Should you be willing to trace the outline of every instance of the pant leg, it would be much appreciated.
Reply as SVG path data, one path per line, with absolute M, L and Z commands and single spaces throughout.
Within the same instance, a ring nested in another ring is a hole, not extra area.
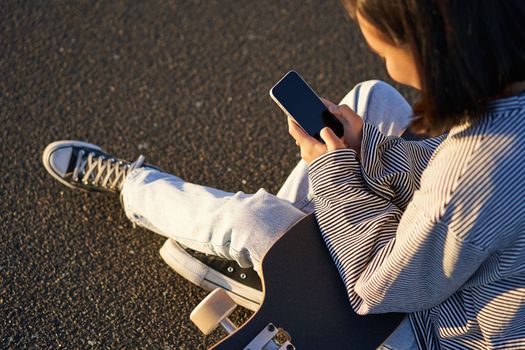
M 307 214 L 314 211 L 313 194 L 309 181 L 308 174 L 308 165 L 304 160 L 300 160 L 299 162 L 292 171 L 278 192 L 277 197 L 292 203 L 295 207 Z
M 292 172 L 276 196 L 268 193 L 263 188 L 254 194 L 230 193 L 186 182 L 176 176 L 149 169 L 136 169 L 126 179 L 123 187 L 122 196 L 124 208 L 131 221 L 195 250 L 237 261 L 243 267 L 253 266 L 257 269 L 263 256 L 270 247 L 291 226 L 306 214 L 314 211 L 313 194 L 308 179 L 308 165 L 302 160 Z M 379 81 L 369 81 L 359 84 L 342 99 L 341 104 L 347 104 L 356 110 L 366 121 L 374 124 L 387 134 L 399 134 L 408 123 L 411 113 L 411 107 L 392 86 Z
M 395 330 L 376 350 L 418 350 L 419 348 L 415 335 L 412 329 L 411 323 L 408 316 L 407 316 Z
M 237 261 L 241 267 L 258 266 L 262 257 L 273 243 L 292 225 L 305 214 L 288 201 L 279 198 L 261 189 L 254 194 L 246 194 L 242 192 L 231 193 L 186 182 L 173 175 L 150 169 L 141 168 L 135 170 L 126 178 L 122 192 L 122 198 L 125 211 L 129 219 L 137 224 L 178 242 L 192 249 Z

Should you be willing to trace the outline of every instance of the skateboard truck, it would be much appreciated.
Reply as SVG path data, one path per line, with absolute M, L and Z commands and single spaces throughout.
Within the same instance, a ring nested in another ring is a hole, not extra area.
M 243 350 L 295 350 L 295 347 L 291 344 L 290 340 L 290 336 L 284 331 L 276 327 L 271 323 L 269 323 Z M 284 337 L 286 339 L 283 341 L 280 339 Z
M 217 326 L 221 325 L 228 334 L 234 333 L 237 329 L 234 323 L 227 317 L 233 312 L 237 305 L 226 293 L 223 289 L 218 288 L 212 292 L 196 306 L 190 315 L 190 319 L 199 329 L 204 335 L 209 335 Z M 283 330 L 276 327 L 270 322 L 243 350 L 295 350 L 295 348 L 290 342 L 290 336 Z

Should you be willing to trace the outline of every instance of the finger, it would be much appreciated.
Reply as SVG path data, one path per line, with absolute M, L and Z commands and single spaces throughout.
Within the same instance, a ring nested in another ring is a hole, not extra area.
M 356 113 L 347 105 L 340 105 L 335 108 L 331 108 L 330 111 L 345 127 L 351 127 L 362 124 L 362 118 Z
M 333 106 L 329 108 L 329 111 L 337 117 L 342 117 L 348 119 L 358 117 L 360 118 L 358 114 L 351 109 L 348 105 L 345 104 L 337 106 Z
M 328 151 L 333 151 L 331 150 L 346 148 L 343 140 L 342 140 L 333 132 L 331 128 L 327 127 L 326 127 L 322 129 L 320 134 L 321 138 L 325 141 L 327 148 Z
M 304 140 L 308 139 L 309 136 L 305 133 L 303 129 L 297 125 L 297 124 L 292 118 L 288 117 L 288 121 L 289 131 L 290 135 L 295 139 L 297 143 L 301 144 Z
M 320 98 L 324 105 L 328 108 L 330 108 L 332 106 L 336 106 L 336 104 L 325 98 L 322 97 Z

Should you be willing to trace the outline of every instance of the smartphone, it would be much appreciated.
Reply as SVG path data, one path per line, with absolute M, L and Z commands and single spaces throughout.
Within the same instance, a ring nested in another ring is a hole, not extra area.
M 344 133 L 344 127 L 335 116 L 329 112 L 327 108 L 317 95 L 301 77 L 298 73 L 292 70 L 288 73 L 270 89 L 270 96 L 285 113 L 297 122 L 298 125 L 309 135 L 324 143 L 320 135 L 320 131 L 325 127 L 330 127 L 338 137 L 342 137 Z

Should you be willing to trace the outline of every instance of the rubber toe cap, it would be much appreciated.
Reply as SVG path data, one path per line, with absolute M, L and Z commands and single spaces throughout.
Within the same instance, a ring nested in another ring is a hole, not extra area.
M 53 151 L 50 155 L 49 160 L 49 164 L 51 167 L 58 175 L 63 176 L 66 174 L 70 161 L 72 153 L 72 147 L 62 147 L 64 148 L 59 148 Z

